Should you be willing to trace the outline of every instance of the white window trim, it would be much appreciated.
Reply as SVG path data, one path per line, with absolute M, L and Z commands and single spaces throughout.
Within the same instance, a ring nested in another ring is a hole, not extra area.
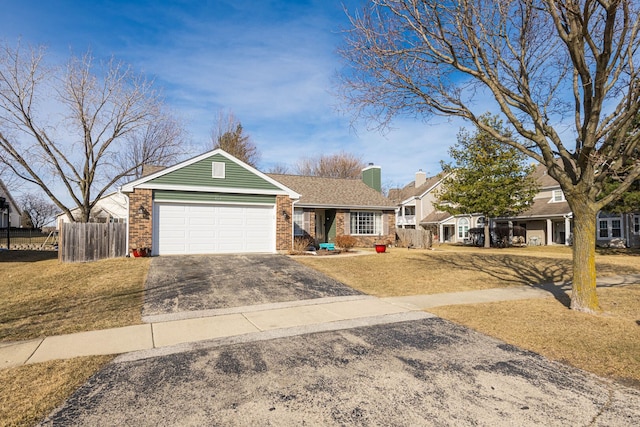
M 468 218 L 459 218 L 457 224 L 457 234 L 459 239 L 465 239 L 469 238 L 469 234 L 470 222 Z
M 415 216 L 416 205 L 406 205 L 404 206 L 403 207 L 403 216 Z M 409 208 L 413 210 L 413 213 L 408 213 L 406 212 L 407 208 Z
M 350 234 L 356 236 L 372 236 L 381 235 L 383 232 L 382 212 L 364 211 L 350 211 Z M 365 233 L 353 232 L 358 229 L 357 224 L 358 220 L 357 219 L 360 214 L 369 214 L 373 215 L 373 233 Z
M 566 201 L 566 199 L 562 190 L 553 190 L 552 195 L 551 202 L 553 203 L 557 203 Z
M 596 235 L 598 240 L 608 240 L 625 238 L 622 216 L 604 216 L 602 217 L 598 216 L 597 221 L 597 228 Z M 619 236 L 614 236 L 613 230 L 619 230 Z M 602 237 L 601 231 L 606 230 L 607 235 Z M 614 220 L 618 222 L 618 227 L 613 227 Z M 606 228 L 602 227 L 603 222 Z

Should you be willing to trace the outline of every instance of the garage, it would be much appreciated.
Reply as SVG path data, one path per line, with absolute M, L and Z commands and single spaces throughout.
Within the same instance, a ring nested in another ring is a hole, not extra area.
M 275 217 L 273 205 L 237 205 L 159 202 L 154 204 L 154 223 L 153 253 L 158 255 L 181 254 L 251 253 L 275 252 Z
M 120 191 L 128 197 L 128 216 L 127 227 L 129 252 L 141 248 L 147 249 L 153 256 L 162 255 L 248 253 L 272 253 L 291 250 L 293 238 L 293 204 L 301 197 L 298 193 L 220 149 L 216 149 L 167 168 L 153 168 L 152 172 L 122 186 Z

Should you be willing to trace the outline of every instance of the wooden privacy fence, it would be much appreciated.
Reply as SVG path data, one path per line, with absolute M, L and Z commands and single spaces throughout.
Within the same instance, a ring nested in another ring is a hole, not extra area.
M 398 237 L 398 246 L 402 247 L 415 248 L 430 248 L 432 245 L 432 238 L 430 230 L 416 229 L 401 229 L 399 228 L 395 230 Z
M 122 257 L 126 256 L 126 224 L 118 223 L 62 223 L 60 227 L 59 246 L 59 260 L 63 262 L 76 262 L 93 261 L 106 258 Z

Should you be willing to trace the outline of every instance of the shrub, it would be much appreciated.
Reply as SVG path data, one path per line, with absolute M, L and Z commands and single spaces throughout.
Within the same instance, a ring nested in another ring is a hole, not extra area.
M 291 252 L 293 254 L 300 254 L 305 253 L 312 244 L 312 243 L 311 239 L 303 237 L 296 237 L 294 240 L 293 244 L 293 248 Z
M 340 235 L 342 236 L 337 236 L 335 239 L 335 245 L 346 251 L 348 251 L 352 248 L 357 244 L 357 240 L 355 237 L 348 235 Z

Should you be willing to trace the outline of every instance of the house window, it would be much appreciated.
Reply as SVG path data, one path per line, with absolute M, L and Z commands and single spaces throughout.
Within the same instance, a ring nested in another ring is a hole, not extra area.
M 221 162 L 212 162 L 212 178 L 225 178 L 225 163 Z
M 615 214 L 611 214 L 604 212 L 600 212 L 598 220 L 598 230 L 597 234 L 599 238 L 603 239 L 622 238 L 622 221 L 619 215 Z
M 609 237 L 608 226 L 608 221 L 606 220 L 600 220 L 599 223 L 599 237 L 602 238 L 607 238 Z
M 404 209 L 404 215 L 407 216 L 414 216 L 415 214 L 415 206 L 405 206 Z
M 350 213 L 350 233 L 356 235 L 375 235 L 382 234 L 382 214 L 379 212 L 372 212 L 354 211 Z
M 633 232 L 636 234 L 640 234 L 640 215 L 635 215 L 633 219 Z
M 461 239 L 465 239 L 469 237 L 469 220 L 466 218 L 460 218 L 458 221 L 458 238 Z
M 485 223 L 485 218 L 486 217 L 482 216 L 478 218 L 477 218 L 476 222 L 476 226 L 479 227 L 484 227 Z
M 555 202 L 561 202 L 565 201 L 565 199 L 564 194 L 562 190 L 553 190 L 553 196 L 552 201 Z
M 621 237 L 621 221 L 619 220 L 611 220 L 611 225 L 612 237 L 614 238 Z
M 294 209 L 293 215 L 294 229 L 294 236 L 303 236 L 304 234 L 304 213 L 302 209 Z

